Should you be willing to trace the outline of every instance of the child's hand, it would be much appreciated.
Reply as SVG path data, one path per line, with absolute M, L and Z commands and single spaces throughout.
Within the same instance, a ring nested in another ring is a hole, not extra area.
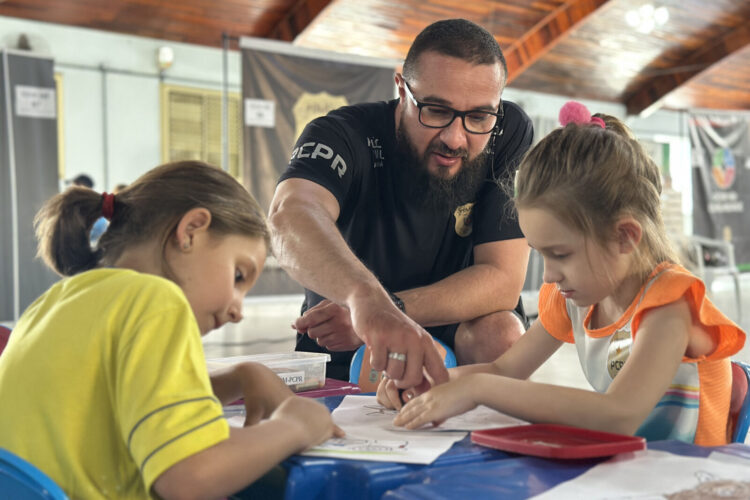
M 393 380 L 384 376 L 381 380 L 378 386 L 376 396 L 379 404 L 387 408 L 400 410 L 403 405 L 401 397 L 405 392 L 397 388 Z
M 255 363 L 243 363 L 240 372 L 242 376 L 242 392 L 246 413 L 245 426 L 253 425 L 263 419 L 267 418 L 287 399 L 292 398 L 294 394 L 279 376 L 265 366 Z
M 321 443 L 332 437 L 344 437 L 344 431 L 334 424 L 329 410 L 322 404 L 314 400 L 303 397 L 294 396 L 283 401 L 270 417 L 271 420 L 280 419 L 285 419 L 297 425 L 301 430 L 302 445 L 298 451 L 302 451 L 307 448 Z
M 404 404 L 413 398 L 429 390 L 433 385 L 431 379 L 427 373 L 424 373 L 424 377 L 421 383 L 417 386 L 404 390 L 398 388 L 393 380 L 384 375 L 380 382 L 376 393 L 378 403 L 387 408 L 400 410 Z
M 393 424 L 397 426 L 402 426 L 408 429 L 415 429 L 429 423 L 437 426 L 448 418 L 468 411 L 476 407 L 478 403 L 473 394 L 471 376 L 467 376 L 435 387 L 408 402 L 394 419 Z

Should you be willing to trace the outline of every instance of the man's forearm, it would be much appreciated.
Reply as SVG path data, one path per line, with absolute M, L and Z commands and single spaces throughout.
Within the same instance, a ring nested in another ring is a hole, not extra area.
M 474 319 L 494 312 L 514 309 L 517 304 L 523 282 L 488 264 L 478 264 L 469 267 L 430 285 L 403 291 L 396 291 L 405 304 L 407 314 L 423 327 L 457 323 Z
M 305 287 L 339 304 L 349 305 L 358 296 L 365 296 L 382 289 L 377 279 L 359 260 L 350 249 L 327 212 L 323 209 L 308 205 L 291 205 L 275 212 L 269 219 L 272 235 L 272 244 L 275 255 L 281 266 L 297 281 Z

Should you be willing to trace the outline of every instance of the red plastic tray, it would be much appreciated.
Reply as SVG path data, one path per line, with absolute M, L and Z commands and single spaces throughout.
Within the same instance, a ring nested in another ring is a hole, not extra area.
M 515 453 L 551 458 L 571 459 L 610 456 L 620 453 L 645 449 L 647 444 L 644 438 L 612 433 L 583 429 L 569 426 L 549 424 L 533 424 L 476 431 L 471 432 L 471 439 L 474 443 L 485 446 Z
M 326 378 L 325 386 L 321 388 L 298 392 L 297 395 L 306 397 L 317 398 L 332 396 L 348 395 L 361 393 L 360 387 L 356 384 L 351 383 L 335 379 Z

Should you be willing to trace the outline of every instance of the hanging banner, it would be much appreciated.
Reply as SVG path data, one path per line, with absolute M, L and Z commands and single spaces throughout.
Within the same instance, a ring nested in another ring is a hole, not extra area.
M 46 57 L 4 49 L 0 51 L 0 277 L 0 322 L 15 323 L 24 310 L 59 277 L 36 257 L 37 243 L 33 227 L 34 216 L 46 200 L 58 193 L 58 135 L 56 111 L 56 93 L 54 75 L 54 61 Z
M 735 116 L 727 115 L 691 114 L 688 120 L 691 146 L 691 155 L 693 168 L 694 234 L 729 241 L 734 244 L 736 262 L 741 269 L 750 270 L 750 234 L 747 230 L 750 225 L 750 214 L 744 210 L 750 210 L 750 117 L 739 115 Z
M 250 190 L 265 210 L 269 207 L 278 179 L 287 166 L 296 139 L 311 120 L 341 106 L 365 102 L 387 100 L 394 98 L 394 71 L 398 64 L 396 61 L 360 57 L 300 48 L 287 43 L 242 37 L 240 44 L 242 50 L 243 128 L 243 177 Z

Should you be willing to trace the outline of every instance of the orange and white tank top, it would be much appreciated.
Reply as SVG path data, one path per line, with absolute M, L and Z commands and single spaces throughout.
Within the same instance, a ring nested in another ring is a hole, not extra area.
M 557 339 L 575 344 L 583 371 L 591 386 L 598 392 L 605 392 L 628 359 L 643 313 L 649 309 L 666 305 L 685 297 L 695 318 L 713 337 L 717 347 L 711 354 L 696 359 L 684 357 L 670 386 L 636 434 L 650 440 L 675 439 L 707 446 L 725 444 L 731 387 L 731 369 L 729 357 L 739 351 L 744 343 L 745 333 L 715 307 L 705 295 L 705 284 L 679 265 L 663 263 L 656 267 L 629 307 L 617 321 L 600 329 L 588 329 L 593 307 L 579 307 L 562 296 L 553 284 L 543 284 L 539 299 L 539 319 L 546 330 Z

